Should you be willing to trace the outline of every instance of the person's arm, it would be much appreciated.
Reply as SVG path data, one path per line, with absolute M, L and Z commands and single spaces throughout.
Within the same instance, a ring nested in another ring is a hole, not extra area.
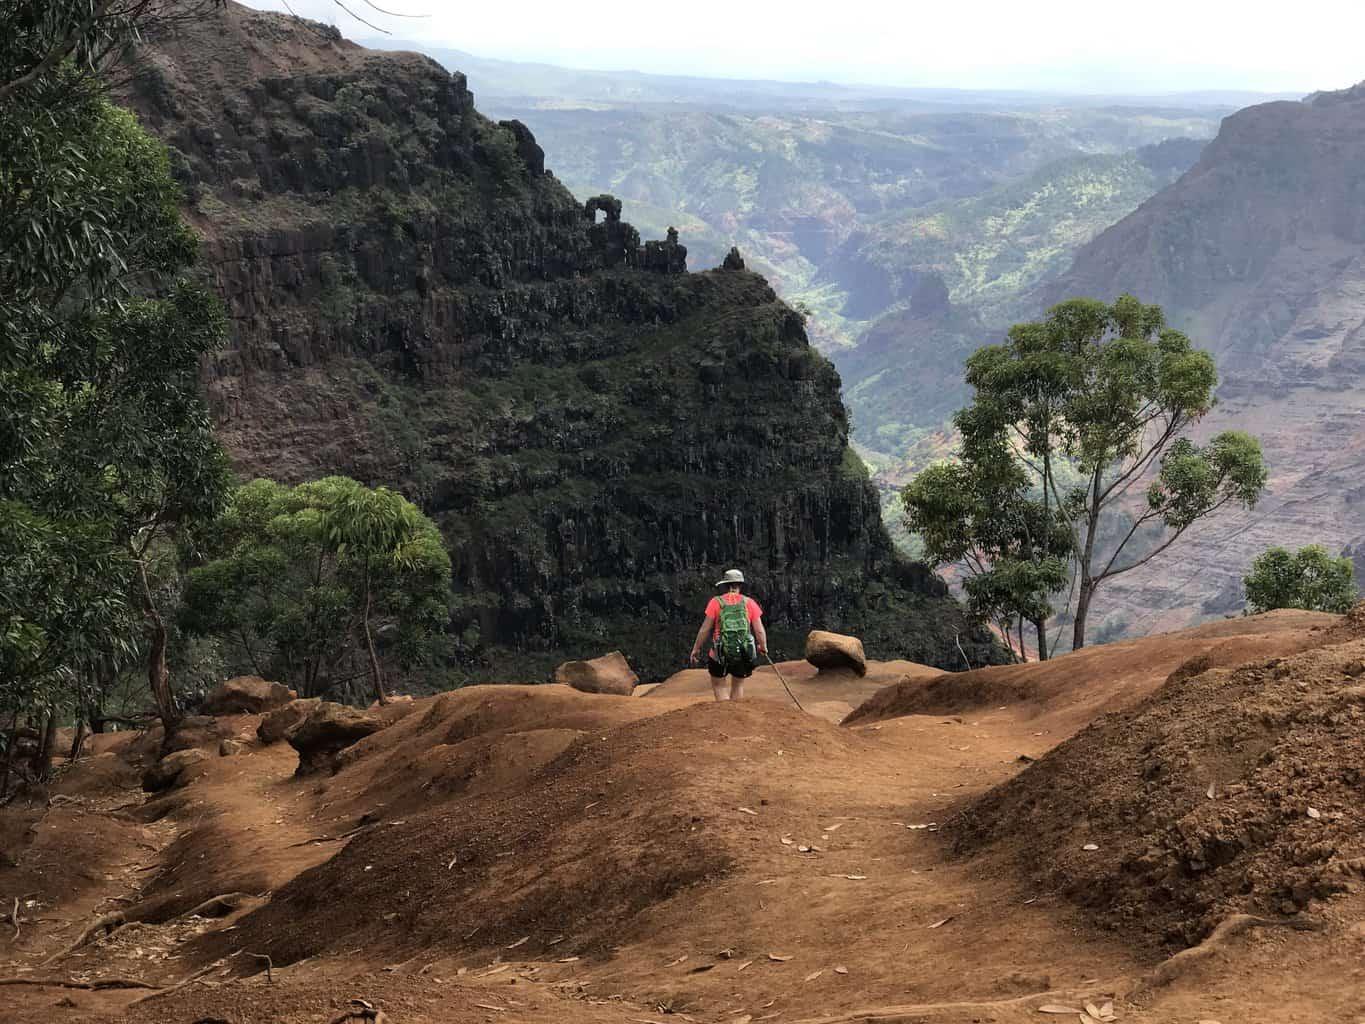
M 695 664 L 703 647 L 713 635 L 714 629 L 714 621 L 712 616 L 708 614 L 704 619 L 693 646 L 690 656 L 690 663 Z
M 768 650 L 766 630 L 760 613 L 754 620 L 753 625 L 753 631 L 755 635 L 758 653 L 763 656 L 767 655 Z

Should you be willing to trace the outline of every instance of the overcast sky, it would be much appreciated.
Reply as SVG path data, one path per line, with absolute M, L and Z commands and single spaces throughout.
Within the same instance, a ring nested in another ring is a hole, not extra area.
M 598 0 L 583 5 L 544 0 L 493 3 L 441 0 L 374 0 L 382 9 L 428 15 L 414 20 L 380 14 L 361 0 L 342 0 L 348 8 L 394 35 L 494 58 L 543 61 L 575 67 L 732 77 L 972 88 L 1051 89 L 1114 92 L 1232 89 L 1291 92 L 1341 88 L 1365 78 L 1365 3 L 1360 0 L 1305 0 L 1274 4 L 1274 17 L 1260 13 L 1273 5 L 1242 0 L 1146 0 L 1140 3 L 1079 0 L 726 0 Z M 367 39 L 376 35 L 329 0 L 287 0 L 298 13 L 334 23 L 350 38 Z M 286 0 L 247 0 L 250 6 L 282 11 Z

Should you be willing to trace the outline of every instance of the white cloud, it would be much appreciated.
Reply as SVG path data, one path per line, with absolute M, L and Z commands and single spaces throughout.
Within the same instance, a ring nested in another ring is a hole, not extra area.
M 819 79 L 965 88 L 1078 89 L 1113 92 L 1200 89 L 1310 90 L 1343 87 L 1365 78 L 1365 60 L 1358 43 L 1365 31 L 1365 5 L 1358 0 L 1300 0 L 1268 14 L 1269 5 L 1230 0 L 1147 0 L 1143 4 L 1079 0 L 937 0 L 926 3 L 891 3 L 884 0 L 748 0 L 685 0 L 681 3 L 599 0 L 581 6 L 548 0 L 522 0 L 514 4 L 451 3 L 446 0 L 374 0 L 382 9 L 428 15 L 418 21 L 388 16 L 358 0 L 342 0 L 351 10 L 400 37 L 497 58 L 541 60 L 573 66 L 751 78 Z M 288 0 L 297 12 L 337 24 L 346 35 L 361 39 L 375 35 L 328 0 Z M 250 0 L 250 6 L 281 10 L 285 0 Z

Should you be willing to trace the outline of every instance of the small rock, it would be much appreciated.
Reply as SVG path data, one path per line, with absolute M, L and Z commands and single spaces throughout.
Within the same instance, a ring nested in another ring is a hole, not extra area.
M 246 750 L 246 744 L 239 740 L 235 739 L 225 739 L 220 742 L 218 752 L 220 757 L 229 757 L 238 755 Z
M 186 770 L 207 760 L 210 756 L 202 750 L 195 749 L 172 752 L 147 769 L 142 775 L 142 789 L 147 792 L 157 792 L 183 784 L 190 780 L 182 777 Z
M 582 692 L 597 694 L 631 695 L 639 680 L 620 651 L 614 651 L 595 659 L 564 662 L 556 668 L 553 677 L 555 683 L 569 686 Z
M 805 650 L 805 660 L 821 671 L 850 669 L 860 676 L 865 676 L 867 671 L 866 658 L 861 640 L 855 637 L 815 629 L 808 634 Z

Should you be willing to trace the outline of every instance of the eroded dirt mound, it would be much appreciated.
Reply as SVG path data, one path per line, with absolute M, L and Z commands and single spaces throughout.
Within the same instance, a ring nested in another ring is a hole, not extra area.
M 384 819 L 354 838 L 333 859 L 303 874 L 276 894 L 271 904 L 244 919 L 237 939 L 286 963 L 322 952 L 345 950 L 471 949 L 517 945 L 524 955 L 594 955 L 624 940 L 635 915 L 704 880 L 724 876 L 732 864 L 734 797 L 725 779 L 753 736 L 778 732 L 787 757 L 841 754 L 860 741 L 806 715 L 754 703 L 698 704 L 660 713 L 656 703 L 577 694 L 557 686 L 449 694 L 396 727 L 366 740 L 334 782 L 345 803 L 385 805 Z M 517 750 L 542 763 L 520 772 L 505 764 L 495 773 L 504 784 L 468 785 L 468 774 Z M 777 757 L 777 744 L 763 743 L 766 757 Z M 424 771 L 423 761 L 443 768 Z
M 1173 671 L 1193 658 L 1205 657 L 1208 667 L 1237 665 L 1259 658 L 1285 655 L 1323 644 L 1330 637 L 1356 636 L 1343 616 L 1295 610 L 1221 621 L 1173 633 L 1092 647 L 1050 661 L 988 667 L 967 672 L 910 676 L 878 692 L 853 711 L 844 724 L 863 724 L 911 714 L 951 714 L 1003 705 L 1033 705 L 1037 712 L 1069 709 L 1076 728 L 1098 713 L 1127 706 L 1149 694 Z
M 1121 930 L 1132 940 L 1171 945 L 1196 943 L 1230 912 L 1296 914 L 1365 878 L 1365 640 L 1233 668 L 1209 668 L 1192 677 L 1178 671 L 1157 692 L 1130 710 L 1105 715 L 1013 779 L 973 802 L 948 827 L 958 853 L 986 853 L 1016 861 L 1040 883 L 1095 911 L 1095 923 Z

